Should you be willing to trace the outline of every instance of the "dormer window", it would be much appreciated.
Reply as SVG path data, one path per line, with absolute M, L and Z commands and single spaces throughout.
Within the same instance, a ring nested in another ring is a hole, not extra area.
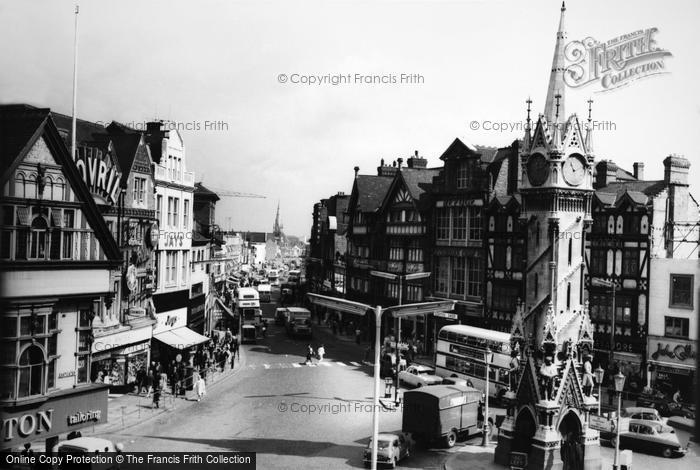
M 470 168 L 468 162 L 464 161 L 459 163 L 457 174 L 457 189 L 467 189 L 469 185 L 470 181 Z

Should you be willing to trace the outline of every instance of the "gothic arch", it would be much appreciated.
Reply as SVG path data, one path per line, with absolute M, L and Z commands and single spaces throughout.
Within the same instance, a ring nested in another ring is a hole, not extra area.
M 561 443 L 560 452 L 563 465 L 562 470 L 583 470 L 584 454 L 583 431 L 583 421 L 577 410 L 571 408 L 562 410 L 557 428 L 561 437 Z
M 529 454 L 531 450 L 533 438 L 537 429 L 537 424 L 536 415 L 531 406 L 527 405 L 521 408 L 518 412 L 515 422 L 512 451 L 517 452 L 521 452 Z

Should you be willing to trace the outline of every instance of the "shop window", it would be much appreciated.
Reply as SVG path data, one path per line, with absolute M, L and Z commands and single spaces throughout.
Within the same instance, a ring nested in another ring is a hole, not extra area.
M 87 356 L 78 356 L 77 373 L 77 383 L 86 383 L 88 380 L 88 365 Z
M 677 317 L 673 317 L 665 316 L 665 336 L 674 337 L 689 338 L 689 319 Z
M 694 277 L 690 275 L 671 274 L 670 297 L 670 307 L 693 308 L 693 303 L 692 297 Z
M 483 266 L 482 259 L 478 257 L 469 257 L 467 260 L 467 270 L 468 274 L 467 285 L 467 295 L 476 297 L 480 297 L 482 293 L 482 272 Z
M 44 359 L 44 354 L 40 347 L 36 346 L 30 346 L 21 353 L 19 361 L 19 377 L 18 398 L 38 395 L 43 393 Z
M 632 299 L 629 297 L 617 296 L 615 302 L 616 322 L 621 322 L 628 323 L 632 320 L 631 316 L 632 310 Z
M 435 265 L 437 270 L 435 277 L 436 282 L 435 289 L 437 293 L 448 294 L 449 272 L 449 257 L 438 257 Z
M 452 278 L 451 276 L 452 286 L 451 293 L 458 295 L 464 295 L 465 291 L 465 283 L 466 263 L 466 259 L 462 257 L 453 257 L 452 260 Z

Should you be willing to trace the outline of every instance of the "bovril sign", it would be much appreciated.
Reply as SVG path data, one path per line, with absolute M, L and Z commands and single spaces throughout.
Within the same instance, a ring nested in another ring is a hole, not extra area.
M 76 160 L 76 166 L 80 172 L 83 179 L 92 193 L 105 199 L 108 203 L 112 204 L 116 203 L 120 189 L 121 174 L 112 162 L 111 153 L 103 153 L 100 149 L 88 147 L 82 147 L 78 149 L 78 154 Z

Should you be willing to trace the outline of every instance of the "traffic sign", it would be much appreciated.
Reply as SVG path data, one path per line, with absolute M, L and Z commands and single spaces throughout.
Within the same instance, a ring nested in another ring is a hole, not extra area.
M 595 430 L 607 432 L 614 432 L 615 428 L 614 420 L 610 420 L 604 416 L 590 414 L 589 418 L 589 427 Z

